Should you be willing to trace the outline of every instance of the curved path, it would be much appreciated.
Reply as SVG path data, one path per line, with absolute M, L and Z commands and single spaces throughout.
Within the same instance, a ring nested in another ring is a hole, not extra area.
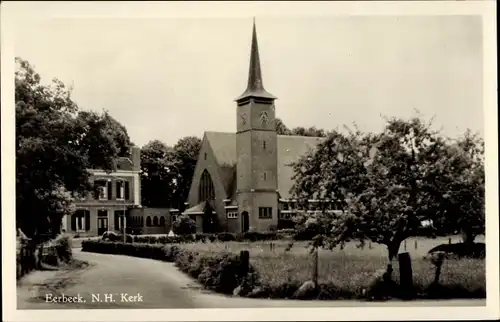
M 159 261 L 125 256 L 101 254 L 82 252 L 78 249 L 73 249 L 75 258 L 89 262 L 90 266 L 84 269 L 64 273 L 58 272 L 52 272 L 52 279 L 58 288 L 58 292 L 45 288 L 33 290 L 34 281 L 30 286 L 30 280 L 37 279 L 28 275 L 18 288 L 18 309 L 75 309 L 108 308 L 112 309 L 125 308 L 141 309 L 194 308 L 239 308 L 276 307 L 379 306 L 473 306 L 486 305 L 484 300 L 423 301 L 378 303 L 357 301 L 305 301 L 283 300 L 249 299 L 225 296 L 202 290 L 198 284 L 187 276 L 177 270 L 173 264 Z M 46 296 L 57 296 L 62 294 L 69 296 L 81 296 L 81 303 L 54 303 L 45 301 Z

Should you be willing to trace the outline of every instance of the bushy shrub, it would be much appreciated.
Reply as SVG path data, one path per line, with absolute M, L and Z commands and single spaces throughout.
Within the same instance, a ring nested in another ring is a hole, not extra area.
M 236 241 L 236 237 L 235 234 L 230 233 L 226 232 L 221 233 L 217 234 L 217 240 L 221 242 Z
M 485 243 L 473 243 L 469 245 L 464 243 L 455 243 L 451 244 L 442 244 L 435 247 L 431 249 L 428 253 L 431 254 L 437 252 L 443 252 L 450 256 L 450 255 L 455 256 L 459 258 L 473 258 L 484 259 L 486 254 L 485 247 Z
M 186 215 L 181 215 L 176 218 L 176 219 L 173 224 L 173 232 L 178 235 L 183 235 L 194 234 L 196 231 L 196 222 Z

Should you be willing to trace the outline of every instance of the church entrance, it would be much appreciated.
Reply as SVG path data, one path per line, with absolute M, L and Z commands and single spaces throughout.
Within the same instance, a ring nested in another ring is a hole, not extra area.
M 247 211 L 244 211 L 241 216 L 242 232 L 247 232 L 249 229 L 249 215 Z

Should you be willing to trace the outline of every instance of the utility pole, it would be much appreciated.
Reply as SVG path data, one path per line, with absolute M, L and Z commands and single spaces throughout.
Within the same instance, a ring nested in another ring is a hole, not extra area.
M 124 182 L 122 181 L 121 193 L 123 193 L 123 240 L 124 238 L 123 242 L 126 243 L 126 208 L 125 191 Z

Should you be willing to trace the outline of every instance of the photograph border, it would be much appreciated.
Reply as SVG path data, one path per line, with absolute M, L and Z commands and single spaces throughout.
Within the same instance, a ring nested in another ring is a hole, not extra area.
M 312 320 L 420 320 L 461 319 L 499 319 L 499 276 L 498 159 L 497 88 L 496 1 L 417 1 L 390 2 L 364 1 L 334 2 L 171 2 L 104 2 L 4 2 L 1 6 L 1 77 L 2 215 L 2 278 L 3 318 L 7 321 L 192 321 L 242 321 L 249 320 L 258 321 L 281 320 L 285 321 Z M 16 25 L 28 21 L 62 18 L 181 18 L 185 17 L 214 18 L 241 17 L 275 17 L 284 16 L 316 16 L 375 15 L 379 16 L 410 15 L 481 15 L 483 19 L 483 94 L 486 188 L 486 254 L 487 290 L 486 307 L 401 307 L 379 306 L 316 308 L 194 309 L 158 309 L 20 310 L 16 310 L 15 247 L 15 154 L 14 136 L 15 132 L 14 97 L 14 46 Z

